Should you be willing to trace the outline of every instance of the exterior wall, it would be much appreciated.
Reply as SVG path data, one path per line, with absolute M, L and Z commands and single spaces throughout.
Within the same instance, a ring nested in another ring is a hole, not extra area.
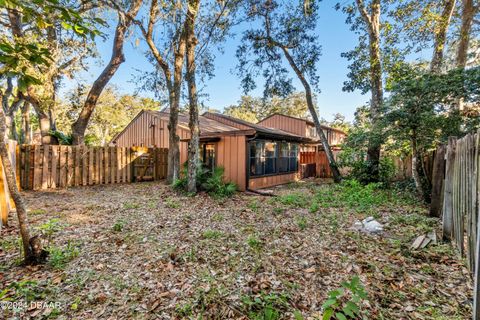
M 223 136 L 220 141 L 217 142 L 216 155 L 216 162 L 217 166 L 222 166 L 225 170 L 224 175 L 225 181 L 231 181 L 236 183 L 240 191 L 245 191 L 246 187 L 246 136 Z
M 150 147 L 154 146 L 162 148 L 169 148 L 168 121 L 160 118 L 153 114 L 146 112 L 142 112 L 130 123 L 122 133 L 115 138 L 115 146 L 122 147 L 143 146 Z M 188 142 L 179 142 L 180 154 L 180 161 L 182 165 L 187 159 Z M 188 139 L 190 136 L 189 130 L 178 127 L 177 133 L 181 139 Z
M 249 189 L 255 190 L 263 188 L 266 188 L 274 186 L 288 183 L 293 181 L 297 181 L 300 179 L 300 175 L 299 172 L 284 174 L 261 177 L 256 178 L 252 177 L 249 178 Z
M 328 129 L 324 128 L 323 130 L 325 135 L 326 135 L 330 146 L 334 146 L 339 145 L 342 143 L 345 138 L 346 134 L 342 132 L 337 130 L 333 130 L 329 128 Z M 316 133 L 316 128 L 315 130 L 315 136 L 313 136 L 309 133 L 312 131 L 310 130 L 315 128 L 312 124 L 307 124 L 306 133 L 307 131 L 307 137 L 312 138 L 318 138 L 318 136 Z
M 247 130 L 251 129 L 251 127 L 244 125 L 228 119 L 228 118 L 223 117 L 216 114 L 214 113 L 208 112 L 203 115 L 205 117 L 233 127 L 243 130 Z
M 306 121 L 307 120 L 293 118 L 288 116 L 284 116 L 279 114 L 275 114 L 259 122 L 258 124 L 271 128 L 279 129 L 296 134 L 297 135 L 314 139 L 318 139 L 315 127 Z M 342 143 L 346 135 L 342 132 L 337 130 L 333 130 L 329 128 L 323 128 L 324 132 L 327 137 L 329 144 L 332 146 L 338 145 Z M 312 128 L 314 133 L 312 136 Z
M 258 124 L 271 128 L 283 130 L 303 137 L 307 137 L 306 121 L 301 119 L 297 119 L 276 114 L 275 114 L 270 117 L 259 122 Z

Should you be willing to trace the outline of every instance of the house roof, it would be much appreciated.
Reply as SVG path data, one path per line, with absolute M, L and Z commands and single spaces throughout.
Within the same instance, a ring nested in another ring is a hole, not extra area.
M 278 129 L 274 128 L 270 128 L 259 124 L 255 124 L 247 121 L 219 113 L 205 112 L 202 117 L 216 117 L 225 119 L 225 120 L 233 122 L 252 129 L 258 134 L 269 136 L 277 138 L 281 138 L 294 139 L 300 141 L 309 142 L 313 141 L 311 139 L 304 137 L 288 132 Z
M 230 126 L 203 116 L 199 116 L 199 121 L 202 134 L 223 133 L 227 132 L 238 131 L 238 129 L 234 127 Z M 178 115 L 178 126 L 185 129 L 189 130 L 189 115 L 180 113 Z M 168 111 L 157 111 L 145 110 L 145 112 L 149 113 L 162 119 L 168 121 L 169 119 L 169 115 Z
M 217 113 L 207 112 L 199 116 L 199 120 L 201 133 L 200 138 L 211 138 L 226 135 L 248 135 L 248 136 L 257 134 L 263 137 L 281 139 L 293 141 L 307 142 L 312 142 L 313 140 L 278 129 L 270 128 L 232 117 Z M 147 110 L 140 111 L 130 123 L 120 132 L 113 137 L 111 141 L 112 143 L 125 132 L 135 120 L 145 113 L 149 114 L 165 121 L 169 121 L 169 110 L 165 109 L 161 111 Z M 178 115 L 178 127 L 189 130 L 189 115 L 180 113 Z M 215 117 L 220 118 L 241 125 L 241 129 L 227 124 L 213 118 Z
M 293 119 L 297 120 L 304 121 L 308 124 L 312 126 L 315 126 L 315 123 L 312 121 L 308 119 L 301 118 L 283 114 L 278 113 L 274 113 L 266 117 L 260 121 L 258 122 L 260 123 L 276 115 Z M 339 132 L 345 134 L 346 134 L 343 130 L 324 125 L 321 125 L 322 128 L 325 129 Z

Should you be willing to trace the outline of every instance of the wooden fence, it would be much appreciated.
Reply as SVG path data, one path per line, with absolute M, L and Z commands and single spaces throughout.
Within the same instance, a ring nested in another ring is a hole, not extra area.
M 480 263 L 480 239 L 479 235 L 480 195 L 480 130 L 475 134 L 469 134 L 461 139 L 449 138 L 448 145 L 438 147 L 433 167 L 432 188 L 432 199 L 431 210 L 439 209 L 442 214 L 443 230 L 443 240 L 451 241 L 458 250 L 459 255 L 466 258 L 467 266 L 470 271 L 475 282 L 474 291 L 474 306 L 473 319 L 480 319 L 480 291 L 479 287 Z
M 168 149 L 158 148 L 134 147 L 130 148 L 122 147 L 96 147 L 74 146 L 34 145 L 22 145 L 19 149 L 18 160 L 17 164 L 21 188 L 27 190 L 36 190 L 103 184 L 123 183 L 146 180 L 160 180 L 166 178 L 167 170 L 167 157 Z
M 331 178 L 332 174 L 326 154 L 324 151 L 313 152 L 307 151 L 309 152 L 302 151 L 300 154 L 300 164 L 316 164 L 316 176 L 322 178 Z M 335 158 L 339 151 L 333 151 Z

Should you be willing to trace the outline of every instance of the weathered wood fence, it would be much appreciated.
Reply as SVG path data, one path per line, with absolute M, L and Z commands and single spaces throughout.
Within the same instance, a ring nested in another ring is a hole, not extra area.
M 451 242 L 457 249 L 460 256 L 466 258 L 467 266 L 475 282 L 474 290 L 474 306 L 473 319 L 480 319 L 480 289 L 479 285 L 480 267 L 480 239 L 479 235 L 480 195 L 480 130 L 475 134 L 469 134 L 460 139 L 450 138 L 447 146 L 440 146 L 437 150 L 433 167 L 431 212 L 438 210 L 442 212 L 443 232 L 443 240 Z
M 36 190 L 103 184 L 124 183 L 147 180 L 160 180 L 166 178 L 167 170 L 167 157 L 168 149 L 158 148 L 134 147 L 130 148 L 122 147 L 97 147 L 75 146 L 41 145 L 21 145 L 19 149 L 17 163 L 21 188 L 27 190 Z
M 301 151 L 300 154 L 300 165 L 307 164 L 316 164 L 316 176 L 322 178 L 330 178 L 333 176 L 330 168 L 328 160 L 324 151 L 313 152 L 309 151 Z M 334 157 L 341 151 L 334 150 Z

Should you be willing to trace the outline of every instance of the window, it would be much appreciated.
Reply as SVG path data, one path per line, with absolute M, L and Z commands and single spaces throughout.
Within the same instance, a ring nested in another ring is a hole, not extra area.
M 250 176 L 257 176 L 281 173 L 294 172 L 298 171 L 298 145 L 296 144 L 283 142 L 261 141 L 250 142 Z
M 204 166 L 210 170 L 212 170 L 215 166 L 215 145 L 213 144 L 209 144 L 205 143 L 200 145 L 200 159 Z

